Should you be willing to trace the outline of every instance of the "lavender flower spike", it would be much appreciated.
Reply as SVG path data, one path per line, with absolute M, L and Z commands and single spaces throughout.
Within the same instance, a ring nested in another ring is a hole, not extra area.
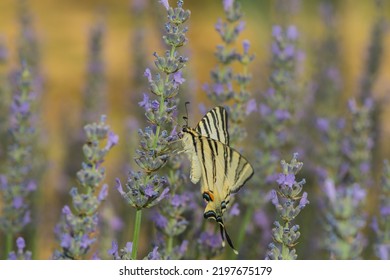
M 188 29 L 184 24 L 190 18 L 190 11 L 182 8 L 184 1 L 178 0 L 176 8 L 171 8 L 167 0 L 161 0 L 160 2 L 167 10 L 168 21 L 165 25 L 165 32 L 163 39 L 168 48 L 162 56 L 154 52 L 156 69 L 146 69 L 144 75 L 149 82 L 150 94 L 144 94 L 139 106 L 145 109 L 145 116 L 148 124 L 145 128 L 138 131 L 140 139 L 139 147 L 136 151 L 135 162 L 141 170 L 137 171 L 130 170 L 125 189 L 119 179 L 116 180 L 118 190 L 128 204 L 136 209 L 134 232 L 131 251 L 124 255 L 123 258 L 137 259 L 137 255 L 142 215 L 142 209 L 153 207 L 166 198 L 173 182 L 169 182 L 166 176 L 162 176 L 157 173 L 168 161 L 171 156 L 170 143 L 177 139 L 174 123 L 177 123 L 177 113 L 178 97 L 180 86 L 185 80 L 182 76 L 181 69 L 185 67 L 187 58 L 179 54 L 178 49 L 187 42 L 186 33 Z M 157 257 L 157 250 L 150 256 Z
M 31 260 L 32 254 L 30 251 L 26 251 L 24 250 L 26 246 L 25 240 L 21 237 L 18 237 L 16 241 L 16 245 L 18 249 L 17 252 L 12 251 L 12 252 L 9 253 L 8 258 L 10 260 Z
M 100 122 L 86 125 L 84 129 L 87 136 L 86 142 L 83 147 L 84 160 L 81 170 L 77 172 L 77 178 L 81 188 L 79 189 L 75 187 L 70 190 L 70 194 L 72 198 L 74 212 L 73 213 L 68 205 L 64 206 L 61 217 L 61 221 L 57 225 L 55 230 L 56 236 L 62 248 L 54 252 L 53 259 L 83 259 L 88 252 L 92 244 L 96 242 L 96 237 L 98 221 L 98 208 L 107 195 L 108 189 L 107 185 L 100 186 L 105 176 L 105 170 L 101 165 L 107 154 L 118 142 L 118 136 L 113 133 L 105 122 L 106 117 L 102 116 Z M 103 146 L 102 142 L 107 142 Z
M 305 180 L 297 181 L 295 176 L 303 166 L 302 162 L 297 162 L 297 154 L 294 154 L 293 158 L 290 163 L 286 163 L 283 159 L 281 163 L 283 172 L 278 175 L 278 179 L 276 180 L 279 186 L 277 191 L 273 191 L 273 196 L 272 201 L 280 217 L 280 221 L 275 221 L 272 231 L 274 242 L 269 244 L 266 259 L 282 260 L 297 259 L 296 251 L 294 248 L 300 235 L 299 229 L 299 225 L 292 225 L 293 221 L 304 207 L 309 203 L 306 191 L 301 195 L 302 190 Z
M 14 93 L 11 106 L 8 133 L 10 137 L 10 145 L 8 145 L 5 171 L 6 175 L 1 175 L 0 186 L 0 190 L 2 198 L 2 207 L 0 221 L 0 229 L 4 232 L 6 237 L 5 246 L 7 255 L 11 251 L 14 234 L 21 232 L 30 221 L 30 198 L 31 194 L 35 189 L 35 182 L 33 182 L 33 146 L 36 135 L 36 131 L 33 126 L 32 113 L 32 105 L 34 96 L 32 88 L 32 79 L 29 70 L 24 63 L 21 71 L 17 76 L 17 88 Z
M 373 228 L 376 234 L 375 255 L 380 259 L 390 259 L 390 234 L 389 230 L 385 230 L 390 228 L 390 165 L 388 161 L 385 161 L 384 164 L 382 178 L 382 191 L 380 197 L 380 215 L 374 220 L 373 224 Z

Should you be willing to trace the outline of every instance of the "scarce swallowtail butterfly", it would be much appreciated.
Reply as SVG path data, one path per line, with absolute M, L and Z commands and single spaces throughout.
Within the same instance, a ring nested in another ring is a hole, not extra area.
M 238 152 L 229 146 L 228 119 L 227 111 L 223 107 L 219 106 L 209 111 L 201 120 L 194 130 L 187 125 L 183 126 L 181 138 L 185 153 L 189 156 L 191 163 L 190 179 L 194 184 L 201 181 L 201 192 L 204 199 L 207 203 L 204 213 L 204 219 L 214 219 L 219 224 L 224 247 L 225 236 L 228 243 L 237 255 L 238 254 L 226 230 L 222 217 L 229 204 L 231 194 L 238 192 L 243 185 L 250 179 L 253 174 L 253 168 L 245 158 Z

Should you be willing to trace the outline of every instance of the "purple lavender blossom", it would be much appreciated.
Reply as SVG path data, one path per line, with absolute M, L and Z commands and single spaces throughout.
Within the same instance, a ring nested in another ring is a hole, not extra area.
M 145 93 L 143 95 L 143 99 L 142 101 L 138 103 L 140 107 L 142 107 L 146 109 L 146 110 L 148 109 L 150 105 L 149 104 L 149 95 Z
M 291 26 L 288 26 L 287 30 L 286 34 L 287 32 L 287 37 L 289 40 L 293 40 L 293 41 L 298 39 L 298 35 L 299 35 L 298 29 L 293 25 L 289 25 Z
M 146 259 L 151 260 L 159 260 L 161 259 L 161 255 L 158 251 L 158 247 L 156 246 L 155 246 L 152 251 L 153 252 L 150 252 L 146 258 Z
M 198 246 L 201 253 L 203 255 L 208 258 L 211 258 L 217 255 L 221 252 L 221 244 L 222 240 L 221 239 L 220 234 L 209 231 L 203 231 L 197 240 Z
M 16 243 L 18 250 L 23 250 L 25 247 L 26 246 L 25 241 L 22 237 L 18 237 L 16 241 Z
M 279 185 L 288 186 L 286 187 L 292 188 L 292 187 L 295 182 L 295 174 L 291 173 L 287 174 L 280 173 L 279 175 L 278 173 L 278 179 L 276 181 Z
M 170 6 L 168 0 L 159 0 L 159 3 L 161 3 L 167 11 L 169 10 Z
M 246 23 L 244 21 L 240 21 L 235 28 L 235 33 L 239 34 L 240 33 L 245 29 L 245 27 Z
M 250 41 L 248 40 L 243 40 L 243 50 L 244 54 L 248 54 L 249 52 L 250 45 Z
M 247 104 L 246 109 L 246 115 L 250 115 L 252 112 L 256 112 L 257 110 L 257 104 L 255 99 L 250 99 Z
M 234 203 L 230 209 L 229 211 L 229 215 L 232 216 L 239 216 L 240 214 L 240 210 L 238 204 L 239 203 Z
M 280 205 L 279 202 L 278 196 L 276 191 L 275 190 L 271 190 L 270 195 L 272 204 L 275 206 L 279 206 Z
M 152 71 L 148 68 L 147 67 L 144 73 L 144 76 L 147 77 L 149 83 L 153 82 L 153 78 L 151 72 Z M 145 98 L 145 93 L 144 96 Z
M 108 254 L 111 255 L 115 256 L 114 257 L 115 259 L 115 257 L 118 253 L 118 243 L 116 241 L 112 241 L 112 247 L 108 250 Z
M 318 118 L 316 124 L 317 124 L 317 128 L 322 132 L 327 132 L 329 129 L 329 120 L 325 118 Z
M 8 259 L 11 260 L 31 260 L 32 254 L 30 251 L 24 251 L 26 244 L 24 238 L 20 237 L 18 237 L 16 241 L 17 252 L 15 252 L 13 251 L 8 254 Z
M 182 77 L 182 73 L 183 72 L 179 71 L 175 73 L 174 72 L 173 77 L 174 81 L 177 86 L 183 84 L 185 81 L 186 80 Z
M 223 7 L 225 11 L 229 10 L 233 7 L 234 1 L 235 0 L 223 0 Z
M 281 26 L 277 25 L 274 25 L 272 28 L 272 36 L 277 38 L 281 36 L 282 36 L 282 30 Z

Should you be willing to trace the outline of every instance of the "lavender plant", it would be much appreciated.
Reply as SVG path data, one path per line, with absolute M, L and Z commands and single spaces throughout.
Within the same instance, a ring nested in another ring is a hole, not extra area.
M 339 97 L 342 93 L 343 87 L 342 72 L 341 74 L 340 63 L 341 59 L 339 34 L 337 33 L 339 21 L 334 8 L 330 2 L 323 2 L 320 7 L 320 14 L 324 24 L 325 34 L 324 38 L 315 47 L 315 62 L 316 68 L 313 75 L 313 81 L 311 87 L 311 99 L 313 100 L 314 106 L 307 106 L 307 110 L 313 115 L 324 117 L 329 117 L 332 113 L 328 108 L 334 108 L 333 113 L 334 111 L 338 112 L 342 109 L 339 101 Z M 316 118 L 307 118 L 311 120 Z M 309 126 L 313 126 L 312 122 Z
M 384 52 L 383 50 L 384 38 L 386 34 L 386 22 L 383 13 L 384 10 L 382 1 L 377 1 L 377 16 L 371 30 L 371 37 L 365 64 L 363 71 L 358 94 L 358 99 L 362 104 L 368 100 L 372 100 L 373 104 L 372 113 L 371 111 L 372 125 L 371 130 L 373 144 L 372 155 L 374 162 L 380 162 L 379 147 L 380 123 L 379 121 L 381 112 L 384 109 L 382 103 L 375 100 L 373 90 L 374 84 L 378 77 L 381 64 Z
M 385 20 L 383 14 L 383 4 L 381 1 L 377 1 L 377 12 L 378 14 L 375 22 L 373 26 L 372 26 L 370 42 L 366 59 L 365 66 L 363 71 L 358 94 L 360 102 L 364 102 L 367 98 L 372 98 L 372 89 L 375 81 L 378 75 L 379 70 L 381 65 L 383 54 L 383 41 L 385 36 L 386 30 Z
M 243 218 L 243 225 L 240 230 L 238 241 L 241 242 L 244 240 L 248 226 L 254 219 L 253 215 L 257 209 L 263 209 L 266 204 L 266 185 L 275 180 L 275 176 L 277 168 L 277 163 L 281 153 L 287 150 L 292 145 L 292 141 L 289 137 L 290 133 L 289 130 L 294 126 L 296 108 L 293 100 L 298 100 L 296 91 L 297 85 L 295 80 L 298 61 L 299 52 L 297 48 L 298 30 L 295 26 L 289 26 L 285 28 L 275 25 L 272 30 L 273 41 L 271 47 L 272 57 L 269 81 L 270 85 L 269 89 L 264 93 L 258 107 L 258 111 L 261 116 L 261 122 L 259 126 L 259 131 L 256 144 L 258 148 L 255 151 L 256 155 L 254 163 L 256 177 L 255 175 L 252 182 L 257 187 L 258 191 L 254 192 L 243 193 L 243 197 L 245 204 L 249 206 Z
M 90 123 L 97 119 L 99 115 L 107 110 L 106 105 L 106 89 L 105 68 L 103 56 L 103 47 L 105 32 L 105 25 L 101 18 L 90 28 L 88 47 L 88 61 L 86 75 L 86 83 L 83 96 L 83 105 L 85 109 L 83 111 L 83 121 L 86 123 Z
M 354 99 L 351 99 L 348 105 L 351 116 L 351 131 L 347 138 L 343 148 L 349 167 L 349 181 L 362 184 L 362 186 L 366 188 L 372 185 L 372 177 L 371 173 L 372 155 L 373 144 L 372 127 L 372 121 L 371 116 L 374 104 L 372 99 L 366 99 L 364 104 L 358 105 Z
M 41 88 L 40 67 L 40 55 L 39 44 L 33 24 L 33 18 L 30 12 L 28 0 L 18 0 L 20 32 L 18 50 L 19 59 L 20 63 L 26 63 L 30 70 L 32 74 L 35 86 L 39 92 Z
M 32 113 L 30 117 L 32 125 L 35 130 L 34 136 L 31 142 L 31 151 L 34 155 L 34 164 L 32 164 L 31 176 L 35 181 L 37 186 L 41 186 L 41 182 L 46 165 L 48 161 L 46 160 L 47 152 L 45 149 L 46 141 L 46 131 L 42 124 L 42 109 L 44 90 L 44 76 L 42 72 L 41 53 L 38 35 L 34 25 L 34 18 L 30 7 L 31 1 L 27 0 L 20 0 L 15 1 L 18 8 L 18 14 L 17 12 L 19 27 L 17 41 L 17 53 L 20 64 L 25 64 L 29 70 L 31 78 L 31 90 L 33 97 L 30 104 Z M 31 211 L 32 221 L 36 219 L 42 209 L 42 189 L 38 187 L 32 196 Z M 39 252 L 39 248 L 37 245 L 38 235 L 36 227 L 29 227 L 25 235 L 31 238 L 29 242 L 34 254 Z M 18 73 L 11 73 L 11 88 L 16 82 Z
M 349 109 L 351 113 L 351 126 L 345 129 L 349 129 L 342 140 L 341 153 L 341 160 L 340 154 L 336 155 L 337 151 L 334 151 L 333 165 L 324 171 L 321 187 L 326 195 L 326 199 L 323 206 L 324 208 L 325 222 L 324 227 L 326 231 L 325 246 L 330 253 L 331 258 L 336 259 L 356 259 L 360 258 L 366 242 L 363 232 L 366 222 L 366 215 L 363 208 L 365 204 L 367 188 L 372 183 L 371 170 L 371 157 L 372 141 L 370 133 L 371 123 L 370 114 L 372 107 L 371 101 L 359 106 L 352 99 L 349 104 Z
M 299 225 L 292 223 L 304 207 L 309 203 L 306 192 L 301 193 L 306 180 L 297 181 L 295 175 L 301 170 L 303 163 L 297 160 L 297 154 L 294 154 L 292 159 L 289 164 L 282 160 L 281 163 L 283 172 L 278 174 L 276 181 L 279 186 L 277 190 L 273 190 L 271 194 L 272 198 L 272 202 L 276 209 L 281 219 L 274 222 L 274 227 L 272 230 L 272 235 L 274 242 L 270 243 L 266 255 L 266 259 L 281 260 L 288 260 L 297 259 L 297 255 L 295 247 L 300 236 Z
M 6 69 L 8 57 L 8 51 L 5 45 L 4 37 L 0 36 L 0 140 L 0 159 L 1 157 L 0 164 L 0 174 L 4 172 L 5 164 L 4 159 L 6 158 L 7 142 L 8 118 L 8 114 L 11 101 L 11 96 L 6 73 Z
M 382 177 L 382 182 L 380 198 L 379 211 L 379 216 L 373 219 L 372 227 L 376 235 L 376 243 L 374 247 L 375 251 L 375 254 L 379 259 L 386 260 L 390 259 L 390 196 L 390 164 L 386 159 L 384 162 Z
M 31 221 L 30 214 L 30 204 L 31 194 L 36 188 L 36 184 L 32 176 L 32 164 L 33 160 L 32 145 L 35 135 L 35 129 L 32 124 L 31 115 L 32 115 L 31 106 L 33 99 L 33 95 L 31 87 L 32 82 L 29 70 L 23 65 L 22 69 L 18 76 L 17 89 L 13 94 L 13 98 L 11 106 L 9 128 L 10 142 L 8 146 L 6 172 L 1 176 L 0 185 L 0 189 L 2 196 L 2 215 L 0 218 L 0 227 L 6 236 L 5 243 L 5 255 L 8 255 L 12 248 L 14 235 L 22 232 Z
M 67 204 L 63 207 L 61 215 L 61 220 L 57 225 L 55 229 L 55 233 L 61 248 L 55 251 L 53 257 L 55 259 L 80 259 L 84 258 L 96 240 L 98 220 L 98 208 L 108 193 L 108 185 L 104 184 L 101 188 L 100 186 L 105 176 L 105 169 L 101 166 L 107 154 L 118 141 L 118 136 L 112 132 L 106 122 L 106 117 L 102 116 L 100 122 L 86 125 L 84 129 L 87 139 L 83 147 L 84 161 L 82 164 L 82 169 L 77 172 L 77 178 L 80 188 L 73 187 L 70 192 L 72 198 L 73 212 Z
M 8 259 L 11 260 L 31 260 L 32 254 L 30 251 L 26 251 L 24 250 L 26 246 L 25 241 L 22 237 L 18 237 L 16 241 L 16 246 L 18 250 L 16 252 L 14 251 L 10 252 L 8 256 Z
M 221 103 L 234 104 L 227 107 L 229 111 L 230 128 L 230 143 L 239 143 L 246 138 L 247 133 L 245 128 L 242 124 L 248 114 L 255 110 L 256 106 L 254 99 L 250 99 L 249 85 L 252 77 L 249 71 L 249 64 L 254 60 L 254 55 L 249 53 L 250 43 L 247 39 L 242 42 L 243 50 L 242 54 L 235 50 L 235 45 L 239 36 L 245 27 L 245 23 L 242 19 L 241 5 L 238 1 L 230 0 L 222 0 L 223 4 L 225 20 L 219 19 L 215 27 L 222 40 L 223 45 L 218 45 L 215 55 L 219 64 L 211 72 L 212 84 L 204 84 L 204 89 L 211 100 L 219 105 Z M 242 73 L 233 73 L 233 66 L 235 62 L 238 62 L 242 68 Z
M 181 70 L 185 65 L 187 59 L 179 55 L 177 50 L 187 42 L 185 34 L 187 31 L 187 27 L 183 26 L 190 16 L 190 11 L 182 9 L 183 1 L 179 0 L 176 8 L 171 8 L 167 0 L 160 1 L 167 11 L 168 17 L 168 22 L 165 26 L 166 33 L 163 37 L 164 41 L 169 48 L 163 57 L 155 53 L 155 63 L 158 73 L 152 75 L 151 69 L 146 69 L 145 74 L 148 80 L 151 92 L 156 99 L 151 100 L 150 95 L 144 93 L 144 99 L 138 104 L 145 109 L 145 116 L 149 125 L 143 130 L 139 129 L 140 144 L 136 152 L 135 162 L 142 170 L 137 172 L 130 170 L 126 185 L 126 193 L 123 189 L 119 179 L 117 179 L 117 186 L 118 190 L 128 203 L 128 204 L 136 209 L 136 213 L 132 246 L 131 258 L 136 260 L 138 251 L 142 212 L 143 208 L 151 208 L 160 202 L 167 194 L 169 190 L 168 186 L 170 182 L 166 176 L 160 176 L 157 172 L 165 165 L 169 158 L 170 154 L 170 143 L 177 139 L 175 128 L 171 123 L 177 123 L 176 117 L 179 87 L 184 80 L 181 75 Z

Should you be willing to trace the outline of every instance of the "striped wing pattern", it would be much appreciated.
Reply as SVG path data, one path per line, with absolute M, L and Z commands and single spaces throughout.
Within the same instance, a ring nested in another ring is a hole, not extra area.
M 217 141 L 212 140 L 202 136 L 198 136 L 197 147 L 197 156 L 201 167 L 201 171 L 203 175 L 202 184 L 202 192 L 207 191 L 211 191 L 216 198 L 216 202 L 222 203 L 224 200 L 227 205 L 228 203 L 230 194 L 238 192 L 241 187 L 250 179 L 253 174 L 253 168 L 249 163 L 242 155 L 232 148 Z
M 191 170 L 190 177 L 192 182 L 196 183 L 201 179 L 201 192 L 207 203 L 204 213 L 205 218 L 213 218 L 219 223 L 223 245 L 225 237 L 228 243 L 235 253 L 238 254 L 227 232 L 223 222 L 222 216 L 228 205 L 231 193 L 235 193 L 250 179 L 253 174 L 253 168 L 245 158 L 238 152 L 229 146 L 228 122 L 226 110 L 222 107 L 218 106 L 209 111 L 201 120 L 194 130 L 185 125 L 183 132 L 182 142 L 184 146 L 184 151 L 190 155 L 191 165 Z
M 226 108 L 218 106 L 208 112 L 201 120 L 196 127 L 195 130 L 197 132 L 201 135 L 218 141 L 226 145 L 229 145 L 228 122 Z

